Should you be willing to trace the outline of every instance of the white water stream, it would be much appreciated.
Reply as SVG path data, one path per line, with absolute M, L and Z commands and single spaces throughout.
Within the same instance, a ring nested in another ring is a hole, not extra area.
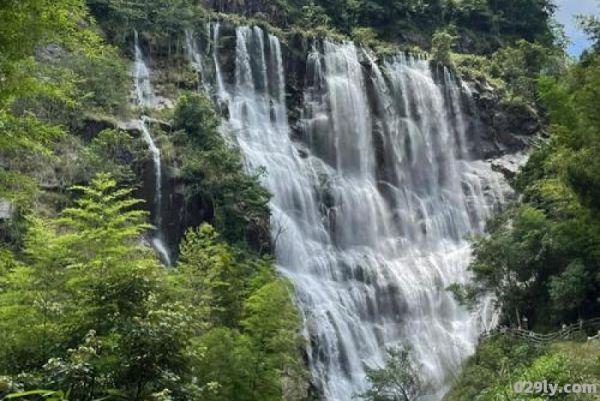
M 151 240 L 153 246 L 160 256 L 163 263 L 169 266 L 172 264 L 169 250 L 165 243 L 163 235 L 161 231 L 162 221 L 162 166 L 160 149 L 156 145 L 148 127 L 146 117 L 144 115 L 138 122 L 143 140 L 147 143 L 152 159 L 154 167 L 154 179 L 155 183 L 154 194 L 154 223 L 156 230 Z M 135 58 L 135 62 L 133 71 L 135 87 L 136 98 L 138 105 L 147 108 L 151 108 L 156 107 L 156 98 L 151 83 L 150 76 L 150 72 L 144 60 L 143 54 L 139 44 L 138 33 L 136 30 L 134 34 Z
M 470 249 L 464 235 L 482 230 L 485 218 L 503 203 L 506 184 L 485 162 L 474 160 L 469 149 L 470 134 L 476 127 L 476 118 L 466 113 L 469 97 L 459 81 L 443 69 L 436 79 L 429 61 L 405 54 L 378 64 L 368 52 L 350 43 L 317 42 L 307 58 L 300 134 L 293 135 L 288 120 L 284 66 L 280 40 L 256 27 L 236 28 L 236 49 L 220 49 L 220 25 L 211 23 L 208 46 L 199 46 L 191 32 L 187 36 L 191 62 L 200 71 L 214 68 L 215 94 L 228 110 L 224 131 L 240 146 L 250 170 L 266 166 L 265 186 L 272 192 L 272 229 L 278 236 L 276 250 L 279 271 L 294 283 L 297 299 L 304 314 L 310 364 L 316 382 L 327 401 L 348 401 L 366 386 L 364 364 L 382 364 L 386 347 L 403 344 L 412 346 L 425 375 L 436 390 L 431 399 L 440 399 L 452 375 L 458 372 L 464 359 L 474 351 L 477 339 L 487 321 L 487 305 L 472 313 L 459 306 L 446 288 L 454 282 L 467 282 Z M 223 77 L 220 52 L 235 52 L 235 75 L 231 79 Z

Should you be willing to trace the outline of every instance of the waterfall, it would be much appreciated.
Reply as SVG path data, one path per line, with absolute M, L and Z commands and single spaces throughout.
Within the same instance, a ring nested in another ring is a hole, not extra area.
M 156 103 L 153 89 L 151 83 L 150 76 L 150 72 L 144 60 L 143 54 L 139 42 L 139 36 L 137 30 L 134 33 L 134 54 L 135 58 L 134 67 L 135 91 L 137 101 L 140 106 L 150 108 L 154 107 Z
M 153 246 L 160 256 L 162 261 L 168 266 L 172 264 L 168 248 L 165 243 L 163 235 L 161 231 L 162 223 L 162 166 L 160 150 L 154 141 L 147 124 L 147 117 L 143 116 L 137 122 L 141 132 L 143 140 L 147 143 L 152 159 L 154 170 L 154 180 L 155 184 L 154 193 L 154 223 L 156 230 L 151 240 Z M 134 31 L 135 61 L 133 70 L 136 99 L 139 106 L 151 108 L 156 106 L 156 101 L 150 78 L 150 71 L 144 60 L 142 51 L 139 43 L 138 32 Z
M 265 166 L 267 173 L 262 183 L 272 192 L 272 229 L 277 238 L 276 253 L 279 272 L 292 281 L 305 321 L 309 362 L 316 382 L 327 401 L 348 401 L 366 387 L 364 365 L 382 365 L 386 348 L 402 344 L 412 346 L 414 359 L 422 365 L 425 378 L 437 390 L 430 398 L 439 400 L 466 357 L 473 353 L 478 336 L 486 322 L 485 309 L 471 313 L 460 306 L 446 289 L 452 282 L 467 283 L 470 248 L 464 235 L 482 230 L 485 218 L 503 204 L 507 186 L 488 164 L 472 156 L 474 118 L 467 116 L 468 97 L 460 82 L 447 71 L 434 68 L 428 60 L 404 54 L 378 64 L 368 51 L 349 43 L 316 42 L 307 57 L 300 135 L 292 133 L 288 120 L 282 54 L 280 40 L 256 27 L 236 28 L 235 71 L 232 82 L 217 82 L 218 98 L 225 101 L 229 113 L 222 130 L 240 146 L 250 170 Z M 222 80 L 219 56 L 219 26 L 212 25 L 211 41 L 216 78 Z
M 186 49 L 187 53 L 191 58 L 190 62 L 193 70 L 198 74 L 199 80 L 199 89 L 209 90 L 206 78 L 204 74 L 204 64 L 202 55 L 198 48 L 197 42 L 194 40 L 193 35 L 194 35 L 193 31 L 189 29 L 185 31 L 185 37 Z

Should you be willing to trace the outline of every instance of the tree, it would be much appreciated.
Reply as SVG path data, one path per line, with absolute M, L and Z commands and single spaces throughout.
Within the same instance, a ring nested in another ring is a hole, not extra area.
M 181 245 L 181 255 L 177 271 L 182 280 L 181 284 L 185 291 L 183 295 L 188 303 L 197 306 L 197 312 L 201 313 L 200 319 L 207 319 L 208 326 L 217 326 L 236 327 L 242 312 L 242 304 L 245 293 L 244 286 L 244 277 L 246 273 L 236 260 L 230 247 L 223 243 L 212 226 L 203 223 L 199 228 L 188 230 Z
M 176 391 L 179 385 L 165 382 L 163 376 L 167 371 L 184 378 L 188 366 L 186 359 L 195 356 L 195 350 L 187 347 L 193 338 L 195 322 L 189 320 L 191 305 L 179 305 L 170 301 L 165 292 L 165 273 L 147 246 L 140 245 L 139 238 L 151 227 L 146 223 L 147 213 L 133 208 L 141 201 L 129 198 L 130 189 L 119 189 L 111 176 L 100 174 L 87 186 L 74 187 L 83 194 L 51 224 L 44 224 L 38 219 L 31 219 L 31 228 L 25 242 L 25 263 L 14 263 L 3 269 L 0 283 L 5 289 L 0 295 L 0 327 L 4 340 L 0 345 L 0 372 L 13 374 L 29 372 L 22 383 L 25 388 L 43 388 L 67 390 L 79 399 L 85 401 L 106 395 L 112 391 L 124 394 L 128 399 L 140 400 L 164 387 Z
M 594 52 L 599 53 L 600 51 L 600 18 L 593 16 L 578 16 L 577 21 L 579 25 L 583 30 L 591 39 L 594 43 L 593 44 L 593 48 Z
M 586 298 L 591 286 L 590 276 L 585 266 L 581 261 L 574 261 L 568 265 L 564 272 L 557 276 L 551 277 L 549 284 L 549 293 L 555 310 L 561 312 L 579 310 Z
M 434 34 L 432 38 L 432 51 L 433 59 L 446 66 L 452 66 L 450 54 L 454 47 L 456 43 L 457 37 L 449 32 L 448 30 L 445 29 L 441 30 L 437 30 Z
M 321 27 L 329 27 L 331 23 L 331 20 L 326 11 L 322 6 L 316 4 L 314 0 L 310 0 L 306 5 L 302 6 L 302 10 L 300 16 L 298 24 L 305 29 L 311 29 Z
M 257 400 L 274 401 L 282 399 L 283 385 L 282 378 L 287 371 L 292 371 L 296 376 L 302 370 L 298 353 L 299 345 L 297 338 L 297 334 L 300 328 L 300 318 L 297 310 L 291 300 L 291 287 L 281 279 L 276 279 L 254 291 L 245 302 L 242 324 L 243 332 L 247 337 L 251 348 L 250 368 L 248 380 L 249 386 L 249 400 Z
M 143 310 L 145 300 L 157 285 L 158 264 L 148 254 L 148 248 L 139 245 L 139 237 L 152 227 L 146 222 L 147 212 L 134 208 L 141 200 L 129 198 L 132 189 L 118 189 L 116 181 L 106 174 L 100 174 L 92 180 L 90 186 L 77 186 L 72 189 L 81 192 L 82 196 L 76 200 L 74 206 L 65 209 L 57 222 L 64 230 L 60 237 L 63 247 L 68 250 L 66 257 L 69 273 L 67 290 L 72 291 L 74 300 L 82 313 L 87 314 L 88 324 L 100 334 L 105 334 L 104 327 L 108 331 L 116 321 L 137 315 Z
M 179 98 L 174 114 L 174 129 L 185 131 L 195 145 L 201 148 L 207 149 L 212 148 L 219 143 L 220 136 L 217 129 L 220 123 L 220 119 L 214 109 L 213 103 L 211 99 L 203 94 L 194 93 L 185 95 Z
M 218 130 L 218 119 L 211 100 L 204 95 L 187 95 L 180 98 L 175 113 L 175 128 L 179 130 L 177 145 L 181 159 L 182 169 L 182 176 L 186 184 L 186 195 L 189 200 L 200 200 L 204 209 L 208 209 L 213 212 L 205 219 L 214 225 L 224 239 L 232 243 L 248 243 L 249 239 L 254 239 L 259 244 L 251 244 L 262 253 L 268 249 L 269 235 L 268 221 L 270 193 L 260 185 L 259 178 L 265 172 L 262 168 L 250 174 L 246 173 L 245 163 L 239 149 L 228 144 Z
M 520 323 L 524 310 L 531 319 L 531 300 L 538 296 L 538 286 L 541 285 L 537 279 L 544 275 L 544 272 L 551 268 L 547 237 L 551 228 L 543 212 L 529 206 L 520 206 L 509 210 L 488 222 L 486 230 L 489 235 L 480 237 L 474 242 L 473 249 L 474 259 L 470 267 L 474 273 L 481 292 L 493 292 L 497 298 L 505 317 L 517 325 Z
M 491 10 L 499 17 L 497 23 L 500 33 L 524 39 L 530 42 L 539 41 L 544 43 L 550 45 L 552 41 L 552 36 L 549 27 L 549 22 L 556 8 L 556 6 L 552 0 L 488 0 Z
M 411 349 L 406 347 L 388 349 L 384 367 L 377 369 L 366 367 L 367 379 L 372 387 L 364 393 L 360 394 L 361 398 L 368 401 L 415 401 L 421 396 L 425 394 L 426 386 L 420 377 L 421 373 L 420 367 L 411 360 Z

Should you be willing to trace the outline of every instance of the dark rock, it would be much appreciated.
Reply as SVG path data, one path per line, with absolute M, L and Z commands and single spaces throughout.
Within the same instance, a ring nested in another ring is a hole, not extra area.
M 512 103 L 504 101 L 501 93 L 482 79 L 471 79 L 465 78 L 470 91 L 475 111 L 479 118 L 480 123 L 473 135 L 478 141 L 476 152 L 483 158 L 495 158 L 506 154 L 520 152 L 530 147 L 540 137 L 544 135 L 543 125 L 541 119 L 535 109 L 526 103 Z
M 118 128 L 118 122 L 111 118 L 103 116 L 87 115 L 82 120 L 80 125 L 77 130 L 78 134 L 86 141 L 90 141 L 96 137 L 100 132 L 106 129 L 113 129 Z
M 493 115 L 492 122 L 493 126 L 499 131 L 502 132 L 506 132 L 509 130 L 510 126 L 509 120 L 507 115 L 504 112 L 498 111 Z
M 537 113 L 530 105 L 524 104 L 512 104 L 504 107 L 504 111 L 509 118 L 509 123 L 515 133 L 522 135 L 533 135 L 540 131 L 542 125 L 539 117 Z

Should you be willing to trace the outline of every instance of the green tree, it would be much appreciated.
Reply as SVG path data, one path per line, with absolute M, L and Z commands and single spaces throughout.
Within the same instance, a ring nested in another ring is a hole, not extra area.
M 69 251 L 66 257 L 69 261 L 68 289 L 73 292 L 73 297 L 81 312 L 86 315 L 90 326 L 103 334 L 102 326 L 109 330 L 116 320 L 134 316 L 143 311 L 145 300 L 156 285 L 158 270 L 156 261 L 149 257 L 148 248 L 138 245 L 140 236 L 152 227 L 146 223 L 147 215 L 145 211 L 134 209 L 142 201 L 128 197 L 132 189 L 118 189 L 116 181 L 105 174 L 100 174 L 90 182 L 90 186 L 76 186 L 72 190 L 81 191 L 82 196 L 75 201 L 75 205 L 64 210 L 57 222 L 65 232 L 60 236 L 63 246 Z
M 85 172 L 84 181 L 90 181 L 98 172 L 110 173 L 115 180 L 122 184 L 135 184 L 141 168 L 140 163 L 147 151 L 147 145 L 136 139 L 126 132 L 112 129 L 108 129 L 100 132 L 81 152 L 84 160 Z
M 275 280 L 254 291 L 245 302 L 244 309 L 244 317 L 241 324 L 251 346 L 250 369 L 248 379 L 249 389 L 248 400 L 281 400 L 283 393 L 283 375 L 290 371 L 297 375 L 301 372 L 300 360 L 298 355 L 299 345 L 297 335 L 300 328 L 300 319 L 296 308 L 291 300 L 292 294 L 290 286 L 282 280 Z
M 3 266 L 1 278 L 0 307 L 0 331 L 3 341 L 0 347 L 0 372 L 13 374 L 42 365 L 61 345 L 65 339 L 64 325 L 60 322 L 72 309 L 71 300 L 65 290 L 65 261 L 66 250 L 55 235 L 55 227 L 38 218 L 30 217 L 29 222 L 29 230 L 25 240 L 25 248 L 26 264 L 7 255 L 1 262 Z
M 331 20 L 326 11 L 322 6 L 316 4 L 314 0 L 312 0 L 302 7 L 301 15 L 298 24 L 305 29 L 311 29 L 319 27 L 329 27 L 331 23 Z
M 174 129 L 185 131 L 195 145 L 204 149 L 211 148 L 219 145 L 220 139 L 218 131 L 220 120 L 214 109 L 213 101 L 204 94 L 195 93 L 184 95 L 178 100 L 174 115 Z
M 184 297 L 189 304 L 197 305 L 209 325 L 236 327 L 238 321 L 241 316 L 244 293 L 244 277 L 247 273 L 236 260 L 232 251 L 229 246 L 222 242 L 214 228 L 206 223 L 199 227 L 188 231 L 181 245 L 181 252 L 178 270 L 185 292 Z
M 580 261 L 573 261 L 560 275 L 551 277 L 549 284 L 549 293 L 555 310 L 560 311 L 568 311 L 579 310 L 586 298 L 590 289 L 590 276 L 585 267 Z
M 426 386 L 421 379 L 420 367 L 413 362 L 411 358 L 411 349 L 407 347 L 396 348 L 388 349 L 385 364 L 382 368 L 376 369 L 366 367 L 367 379 L 372 387 L 364 393 L 360 394 L 360 397 L 368 401 L 412 401 L 416 400 L 426 392 Z
M 600 51 L 600 19 L 595 16 L 578 16 L 577 19 L 579 25 L 587 35 L 591 38 L 594 43 L 593 48 L 594 52 L 599 53 Z
M 537 278 L 548 268 L 544 263 L 550 260 L 547 237 L 550 230 L 546 217 L 541 211 L 527 206 L 523 206 L 515 209 L 511 209 L 488 223 L 486 230 L 489 235 L 478 238 L 474 245 L 474 260 L 471 267 L 483 292 L 492 291 L 498 299 L 505 316 L 518 326 L 522 315 L 525 311 L 530 316 L 530 301 L 539 295 Z
M 249 239 L 257 240 L 258 244 L 251 244 L 261 252 L 268 250 L 269 236 L 269 206 L 270 194 L 260 185 L 259 180 L 262 170 L 247 175 L 245 165 L 240 150 L 228 144 L 217 129 L 218 121 L 212 102 L 204 95 L 186 95 L 180 99 L 175 111 L 175 128 L 180 131 L 176 144 L 181 158 L 183 180 L 186 184 L 186 195 L 189 200 L 200 200 L 203 208 L 213 211 L 207 219 L 228 242 L 235 244 L 249 243 Z
M 432 39 L 432 54 L 434 59 L 440 63 L 447 66 L 453 66 L 450 56 L 450 54 L 454 47 L 457 41 L 457 37 L 445 29 L 434 32 Z

